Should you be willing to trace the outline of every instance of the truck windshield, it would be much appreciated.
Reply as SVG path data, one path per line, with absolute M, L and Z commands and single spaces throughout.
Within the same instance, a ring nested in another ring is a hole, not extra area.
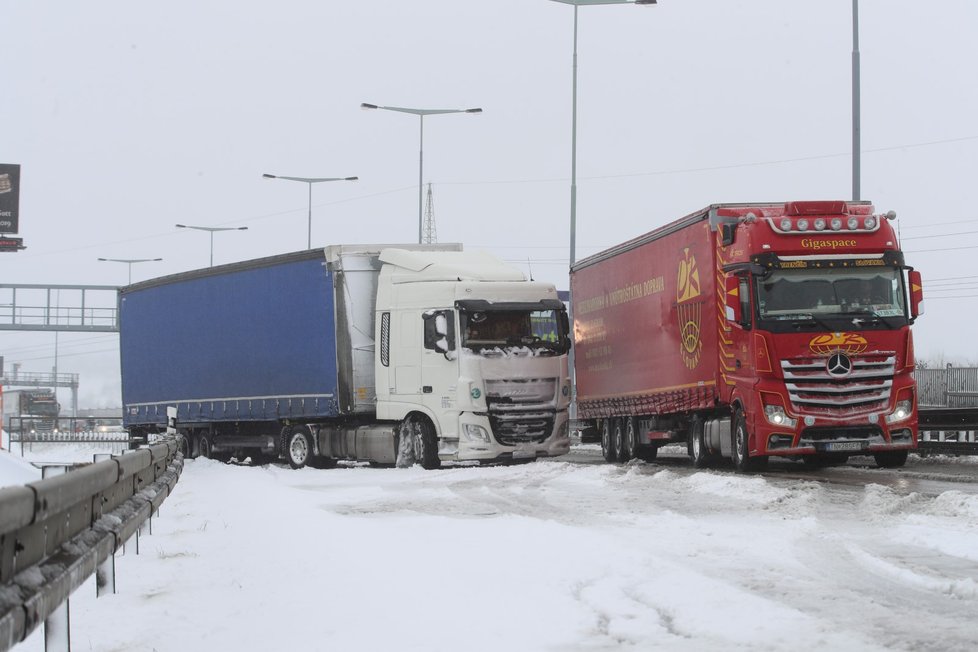
M 872 270 L 836 268 L 834 269 L 778 270 L 757 279 L 757 297 L 758 315 L 761 320 L 792 320 L 802 318 L 869 316 L 875 318 L 902 317 L 906 315 L 902 277 L 899 270 L 894 268 L 880 268 Z
M 550 310 L 480 310 L 460 313 L 462 337 L 462 347 L 478 352 L 501 350 L 523 347 L 531 349 L 541 354 L 561 354 L 567 351 L 568 339 L 562 310 Z

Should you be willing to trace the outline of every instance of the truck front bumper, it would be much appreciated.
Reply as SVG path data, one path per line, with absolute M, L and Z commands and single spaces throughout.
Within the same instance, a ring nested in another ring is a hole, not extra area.
M 568 414 L 565 410 L 556 412 L 550 435 L 541 441 L 520 441 L 509 445 L 501 443 L 493 433 L 488 416 L 471 413 L 462 413 L 459 418 L 459 437 L 457 441 L 443 440 L 439 453 L 442 461 L 499 461 L 529 459 L 540 457 L 551 457 L 567 454 L 570 449 L 569 424 Z

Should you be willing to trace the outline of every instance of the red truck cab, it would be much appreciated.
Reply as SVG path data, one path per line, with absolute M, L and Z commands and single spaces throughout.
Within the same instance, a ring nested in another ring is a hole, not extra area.
M 906 267 L 891 222 L 895 214 L 874 215 L 871 204 L 838 202 L 795 202 L 774 206 L 720 208 L 716 211 L 718 265 L 723 274 L 725 322 L 720 334 L 720 396 L 723 401 L 740 408 L 741 423 L 733 422 L 733 453 L 737 453 L 738 437 L 746 437 L 746 456 L 738 466 L 751 467 L 769 455 L 813 455 L 812 460 L 838 459 L 855 453 L 874 455 L 879 466 L 901 466 L 917 441 L 917 404 L 911 324 L 920 312 L 921 287 L 918 273 Z

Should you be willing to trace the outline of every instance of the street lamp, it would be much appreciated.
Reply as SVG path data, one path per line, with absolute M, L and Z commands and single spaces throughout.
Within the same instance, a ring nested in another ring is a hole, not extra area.
M 215 232 L 222 231 L 247 230 L 248 226 L 234 227 L 210 227 L 176 224 L 176 228 L 183 228 L 204 231 L 210 234 L 210 266 L 213 267 L 213 237 Z
M 455 109 L 424 109 L 386 106 L 382 106 L 366 103 L 361 103 L 361 109 L 378 109 L 411 114 L 419 116 L 420 120 L 419 170 L 418 211 L 418 241 L 420 245 L 423 240 L 423 202 L 422 198 L 423 188 L 423 152 L 424 116 L 429 115 L 460 113 L 483 113 L 482 108 Z
M 311 249 L 311 216 L 312 194 L 312 184 L 316 183 L 336 181 L 357 181 L 359 177 L 355 176 L 342 178 L 313 178 L 285 176 L 274 175 L 265 173 L 262 176 L 269 179 L 281 179 L 302 182 L 308 184 L 308 195 L 309 199 L 308 206 L 308 224 L 307 249 Z
M 128 266 L 128 284 L 131 284 L 131 271 L 133 263 L 152 262 L 162 261 L 162 258 L 144 259 L 126 259 L 100 258 L 97 260 L 105 262 L 113 262 L 126 263 Z

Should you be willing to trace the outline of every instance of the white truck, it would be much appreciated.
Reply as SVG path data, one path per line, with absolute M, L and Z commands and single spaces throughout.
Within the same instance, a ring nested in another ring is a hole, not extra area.
M 566 311 L 553 285 L 527 280 L 521 272 L 484 253 L 463 252 L 461 245 L 337 245 L 184 273 L 127 286 L 120 290 L 120 340 L 124 424 L 135 442 L 171 426 L 184 434 L 188 455 L 282 457 L 293 467 L 331 465 L 342 459 L 401 465 L 415 461 L 434 469 L 444 461 L 509 462 L 564 454 L 569 450 L 568 413 L 570 394 L 567 356 L 570 344 Z

